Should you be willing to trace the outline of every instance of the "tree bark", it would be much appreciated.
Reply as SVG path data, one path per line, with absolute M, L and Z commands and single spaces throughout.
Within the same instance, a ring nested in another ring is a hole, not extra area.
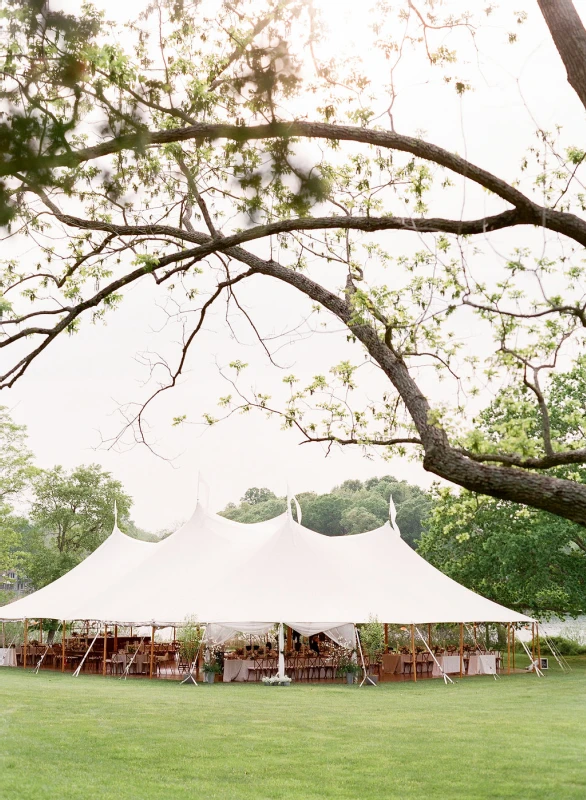
M 586 110 L 586 30 L 572 0 L 538 0 L 538 4 L 556 47 L 566 69 L 568 81 L 577 94 Z

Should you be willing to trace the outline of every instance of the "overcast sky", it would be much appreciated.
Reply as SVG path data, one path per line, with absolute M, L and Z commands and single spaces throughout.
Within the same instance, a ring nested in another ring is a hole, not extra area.
M 15 419 L 28 426 L 31 446 L 41 467 L 98 462 L 120 479 L 134 499 L 133 517 L 140 526 L 153 530 L 172 526 L 192 513 L 198 469 L 210 487 L 210 506 L 216 510 L 239 498 L 248 486 L 266 486 L 283 495 L 288 481 L 293 491 L 326 491 L 346 478 L 364 478 L 388 473 L 429 487 L 432 479 L 417 463 L 396 459 L 387 464 L 379 458 L 367 459 L 356 449 L 333 450 L 327 459 L 321 445 L 299 445 L 299 434 L 279 430 L 279 424 L 255 415 L 234 418 L 204 431 L 198 426 L 171 427 L 172 416 L 184 413 L 197 420 L 205 410 L 214 412 L 216 398 L 226 392 L 216 364 L 226 364 L 236 351 L 219 309 L 211 319 L 191 358 L 189 371 L 179 390 L 158 404 L 150 419 L 159 451 L 172 459 L 164 461 L 139 446 L 122 453 L 99 448 L 100 439 L 118 430 L 117 405 L 137 398 L 145 373 L 135 354 L 161 345 L 154 332 L 163 324 L 162 299 L 143 283 L 129 290 L 119 311 L 108 316 L 107 325 L 84 325 L 80 335 L 63 338 L 29 369 L 26 377 L 1 399 L 12 409 Z M 583 110 L 565 82 L 565 73 L 536 9 L 535 2 L 515 3 L 531 12 L 527 25 L 520 30 L 521 42 L 512 48 L 500 34 L 469 68 L 475 76 L 474 90 L 460 99 L 437 101 L 426 85 L 407 85 L 397 105 L 395 125 L 400 132 L 413 135 L 423 130 L 427 139 L 463 154 L 503 177 L 512 179 L 537 124 L 547 129 L 561 121 L 568 135 L 584 142 Z M 307 305 L 290 291 L 259 279 L 244 297 L 266 333 L 278 333 L 307 310 Z M 290 343 L 278 355 L 290 371 L 310 375 L 324 372 L 345 354 L 345 332 L 333 332 Z M 363 15 L 363 4 L 335 1 L 336 45 L 356 37 L 357 14 Z M 251 382 L 260 389 L 280 381 L 253 344 L 252 336 L 242 333 L 250 344 Z M 135 0 L 98 0 L 96 4 L 121 21 L 138 13 L 145 5 Z M 167 334 L 170 345 L 177 330 Z M 584 13 L 584 1 L 576 5 Z M 71 9 L 78 4 L 61 4 Z

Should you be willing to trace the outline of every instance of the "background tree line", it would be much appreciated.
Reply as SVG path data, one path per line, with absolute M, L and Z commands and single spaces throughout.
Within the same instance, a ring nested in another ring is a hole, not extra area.
M 35 465 L 33 454 L 27 447 L 26 427 L 14 423 L 5 407 L 0 407 L 0 582 L 9 587 L 13 583 L 6 573 L 15 571 L 34 591 L 54 580 L 72 568 L 100 545 L 111 532 L 114 524 L 114 503 L 117 505 L 119 524 L 126 533 L 137 538 L 156 540 L 156 536 L 136 527 L 129 515 L 133 500 L 124 490 L 121 483 L 96 464 L 79 466 L 69 471 L 58 465 L 49 469 L 42 469 Z M 0 603 L 10 601 L 12 594 L 10 588 L 0 591 Z

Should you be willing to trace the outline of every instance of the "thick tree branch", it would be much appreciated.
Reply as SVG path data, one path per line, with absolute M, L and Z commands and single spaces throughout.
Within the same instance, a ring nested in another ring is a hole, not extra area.
M 577 94 L 586 110 L 586 30 L 572 0 L 538 0 L 538 4 L 556 47 L 566 69 L 568 81 Z

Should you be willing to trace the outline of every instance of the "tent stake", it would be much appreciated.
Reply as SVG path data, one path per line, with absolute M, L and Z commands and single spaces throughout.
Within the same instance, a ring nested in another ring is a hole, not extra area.
M 411 624 L 411 639 L 412 661 L 412 679 L 415 683 L 417 679 L 416 674 L 416 661 L 415 638 L 415 633 L 414 624 Z
M 23 669 L 26 669 L 27 654 L 28 634 L 28 619 L 25 619 L 24 624 L 23 650 Z
M 463 629 L 463 623 L 460 623 L 460 645 L 459 652 L 460 658 L 459 677 L 463 677 L 463 644 L 464 640 Z
M 149 678 L 152 679 L 153 675 L 154 651 L 154 645 L 155 627 L 151 625 L 151 633 L 150 656 L 150 661 Z

